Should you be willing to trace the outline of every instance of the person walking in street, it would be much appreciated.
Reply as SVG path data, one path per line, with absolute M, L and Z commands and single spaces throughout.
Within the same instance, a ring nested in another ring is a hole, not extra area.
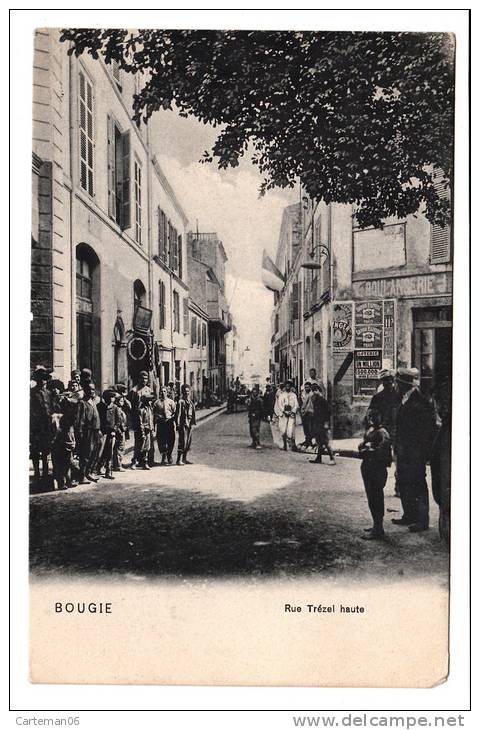
M 372 528 L 366 528 L 365 533 L 361 538 L 367 540 L 378 540 L 384 537 L 383 521 L 384 517 L 384 489 L 387 478 L 387 469 L 391 464 L 392 460 L 391 447 L 391 439 L 386 429 L 382 426 L 380 413 L 374 409 L 369 409 L 367 428 L 363 439 L 358 448 L 362 459 L 361 472 L 369 507 L 373 522 Z
M 330 410 L 328 402 L 317 383 L 312 383 L 312 389 L 311 400 L 313 409 L 312 424 L 312 436 L 315 440 L 317 448 L 316 458 L 309 463 L 319 464 L 322 463 L 322 455 L 325 451 L 329 457 L 329 465 L 335 465 L 336 463 L 329 441 L 329 428 Z
M 166 386 L 160 388 L 158 399 L 153 403 L 153 412 L 154 424 L 159 452 L 161 456 L 161 466 L 172 465 L 172 455 L 175 443 L 176 434 L 175 427 L 176 405 L 174 400 L 168 396 L 168 391 Z
M 142 397 L 143 395 L 152 396 L 152 391 L 149 385 L 149 377 L 147 371 L 140 371 L 137 384 L 131 390 L 128 396 L 128 399 L 131 405 L 131 415 L 134 433 L 134 448 L 131 463 L 131 468 L 135 469 L 140 457 L 140 447 L 143 441 L 143 436 L 139 428 L 139 422 L 138 414 Z M 149 453 L 148 460 L 149 467 L 154 464 L 154 448 L 153 439 L 151 439 L 151 449 Z
M 276 399 L 274 390 L 271 384 L 266 384 L 265 391 L 263 397 L 264 417 L 267 422 L 271 422 L 274 418 L 274 414 Z
M 397 416 L 395 446 L 397 458 L 397 478 L 404 515 L 399 519 L 392 519 L 392 524 L 408 526 L 410 531 L 415 532 L 427 530 L 429 526 L 429 501 L 426 477 L 426 464 L 430 457 L 436 429 L 433 409 L 430 403 L 420 393 L 417 386 L 419 375 L 417 368 L 398 368 L 395 381 L 401 401 Z
M 260 436 L 260 430 L 261 424 L 264 414 L 264 407 L 260 392 L 258 385 L 255 385 L 252 390 L 251 396 L 248 402 L 248 415 L 250 435 L 252 440 L 251 447 L 261 451 Z
M 312 432 L 313 410 L 312 393 L 313 393 L 311 384 L 307 381 L 304 386 L 302 402 L 300 406 L 300 412 L 302 420 L 302 424 L 305 438 L 302 444 L 299 445 L 306 449 L 312 447 Z
M 397 414 L 400 404 L 400 398 L 396 390 L 394 379 L 395 375 L 392 370 L 384 369 L 379 374 L 379 378 L 382 388 L 372 398 L 369 405 L 366 418 L 367 422 L 370 410 L 375 410 L 379 413 L 383 428 L 385 428 L 389 434 L 392 444 L 395 442 Z M 397 483 L 397 475 L 395 470 L 395 496 L 399 497 L 400 495 Z M 394 455 L 394 462 L 396 457 Z
M 146 470 L 150 470 L 149 457 L 153 447 L 153 433 L 154 427 L 153 418 L 152 403 L 154 396 L 151 394 L 144 394 L 140 396 L 140 402 L 136 414 L 135 432 L 139 435 L 138 454 L 138 466 Z
M 292 391 L 293 384 L 291 380 L 287 380 L 284 389 L 279 395 L 276 406 L 276 412 L 279 418 L 279 427 L 283 442 L 283 450 L 288 451 L 288 442 L 290 441 L 292 451 L 298 451 L 295 440 L 296 420 L 296 415 L 299 409 L 297 395 Z
M 186 384 L 181 387 L 181 396 L 177 403 L 175 420 L 177 425 L 178 437 L 177 465 L 184 465 L 192 463 L 186 459 L 191 447 L 192 435 L 192 430 L 196 423 L 196 418 L 195 407 L 190 395 L 190 387 Z
M 80 475 L 79 484 L 85 484 L 98 481 L 98 477 L 94 473 L 97 465 L 102 443 L 102 436 L 100 428 L 100 418 L 97 407 L 97 398 L 94 384 L 90 383 L 86 388 L 83 398 L 79 401 L 77 411 L 75 426 L 75 432 L 79 447 L 79 467 Z
M 30 455 L 34 470 L 34 479 L 47 478 L 49 473 L 49 467 L 48 456 L 50 452 L 53 433 L 52 432 L 53 399 L 50 391 L 47 387 L 49 376 L 47 370 L 39 365 L 33 373 L 32 378 L 36 384 L 30 391 L 30 426 L 29 433 Z M 40 461 L 42 465 L 42 474 L 40 474 Z

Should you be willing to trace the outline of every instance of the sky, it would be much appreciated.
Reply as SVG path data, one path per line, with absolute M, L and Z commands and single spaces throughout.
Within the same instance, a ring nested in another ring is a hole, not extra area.
M 247 346 L 251 349 L 244 359 L 246 380 L 249 373 L 258 373 L 263 379 L 267 376 L 270 346 L 273 294 L 265 289 L 261 281 L 262 252 L 264 248 L 274 257 L 278 240 L 283 208 L 297 200 L 298 190 L 274 190 L 259 198 L 261 175 L 246 157 L 238 167 L 220 171 L 215 162 L 204 164 L 199 162 L 204 150 L 210 149 L 219 131 L 192 118 L 183 118 L 173 111 L 157 112 L 152 118 L 151 129 L 152 147 L 189 220 L 189 228 L 195 231 L 197 219 L 199 232 L 217 232 L 224 245 L 228 258 L 226 269 L 226 291 L 234 322 L 237 326 L 242 350 Z

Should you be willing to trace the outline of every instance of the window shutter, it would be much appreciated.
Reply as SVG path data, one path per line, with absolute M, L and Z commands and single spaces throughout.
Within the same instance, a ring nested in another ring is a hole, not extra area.
M 130 193 L 130 130 L 121 135 L 122 151 L 122 204 L 121 227 L 124 230 L 131 227 L 131 216 Z
M 299 317 L 299 310 L 298 293 L 299 287 L 298 282 L 294 282 L 292 288 L 292 297 L 291 301 L 292 305 L 292 319 L 296 321 Z
M 108 184 L 108 212 L 109 216 L 115 219 L 116 217 L 116 201 L 115 178 L 115 155 L 114 132 L 114 124 L 110 115 L 107 115 L 107 140 Z
M 169 256 L 168 257 L 169 266 L 172 270 L 174 267 L 174 249 L 173 232 L 173 228 L 169 220 L 168 223 L 168 252 Z
M 207 342 L 207 328 L 205 323 L 202 323 L 202 346 L 206 346 Z
M 178 274 L 180 278 L 182 278 L 183 270 L 183 261 L 182 240 L 182 236 L 178 235 L 177 241 L 178 255 Z
M 197 317 L 193 316 L 191 322 L 191 344 L 192 346 L 196 344 L 196 330 L 197 332 L 196 323 L 196 318 Z
M 201 344 L 201 339 L 202 335 L 201 322 L 199 318 L 197 326 L 197 342 L 200 347 Z
M 430 254 L 430 263 L 434 264 L 439 263 L 448 263 L 451 259 L 451 228 L 449 224 L 442 228 L 439 224 L 432 224 L 431 229 Z M 449 189 L 445 187 L 443 180 L 443 171 L 437 170 L 433 172 L 434 187 L 436 192 L 440 199 L 447 201 L 450 197 Z
M 94 98 L 92 85 L 81 71 L 79 77 L 79 133 L 80 155 L 80 184 L 92 197 L 94 193 L 93 178 L 94 156 Z
M 173 242 L 173 249 L 174 253 L 173 262 L 173 270 L 177 273 L 179 265 L 178 246 L 178 234 L 176 228 L 172 228 Z
M 189 311 L 188 306 L 189 302 L 188 297 L 184 297 L 183 304 L 183 330 L 184 334 L 188 334 L 189 330 Z

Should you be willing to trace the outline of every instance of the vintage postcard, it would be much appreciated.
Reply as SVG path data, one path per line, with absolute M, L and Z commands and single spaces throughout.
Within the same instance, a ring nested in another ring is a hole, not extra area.
M 33 84 L 30 417 L 30 678 L 33 683 L 231 685 L 430 688 L 447 680 L 449 669 L 449 580 L 453 299 L 453 179 L 455 35 L 441 32 L 222 30 L 40 27 L 34 32 Z

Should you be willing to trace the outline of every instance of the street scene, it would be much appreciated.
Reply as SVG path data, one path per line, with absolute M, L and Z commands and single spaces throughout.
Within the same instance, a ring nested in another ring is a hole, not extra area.
M 450 517 L 453 244 L 450 217 L 453 117 L 453 40 L 448 34 L 219 31 L 141 31 L 49 28 L 35 31 L 33 97 L 30 439 L 30 568 L 33 576 L 113 576 L 121 578 L 340 575 L 356 580 L 410 580 L 428 575 L 448 589 Z
M 265 422 L 261 426 L 262 451 L 251 450 L 247 419 L 245 413 L 226 414 L 224 410 L 200 422 L 193 434 L 192 464 L 183 469 L 155 467 L 150 471 L 130 471 L 116 475 L 115 482 L 102 481 L 64 491 L 31 496 L 31 569 L 34 575 L 96 574 L 135 579 L 174 576 L 190 577 L 342 575 L 355 581 L 371 575 L 383 581 L 429 575 L 445 588 L 448 577 L 448 555 L 435 530 L 416 534 L 392 525 L 389 518 L 400 515 L 400 500 L 394 496 L 394 480 L 391 474 L 385 489 L 387 536 L 381 544 L 360 539 L 371 522 L 360 476 L 360 460 L 339 456 L 335 467 L 312 465 L 304 453 L 285 453 L 278 447 L 279 435 Z M 433 506 L 432 524 L 439 514 Z

